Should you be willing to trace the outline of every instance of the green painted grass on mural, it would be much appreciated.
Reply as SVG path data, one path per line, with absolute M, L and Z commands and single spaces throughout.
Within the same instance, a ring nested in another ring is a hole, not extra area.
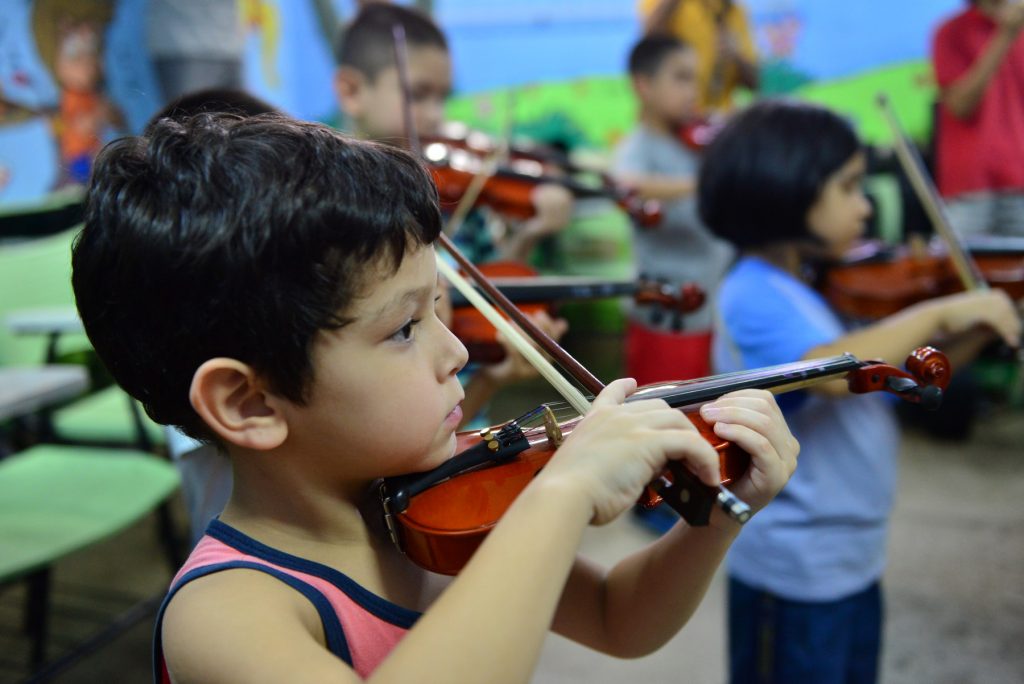
M 506 131 L 510 110 L 516 134 L 531 135 L 542 140 L 565 142 L 571 147 L 588 147 L 607 151 L 635 125 L 636 107 L 628 79 L 623 76 L 597 76 L 568 82 L 554 82 L 478 93 L 452 98 L 447 112 L 450 119 L 462 121 L 475 128 L 494 134 Z M 921 60 L 887 66 L 835 81 L 803 83 L 788 95 L 819 103 L 851 117 L 855 122 L 862 137 L 868 144 L 887 144 L 891 138 L 874 102 L 878 92 L 887 92 L 909 136 L 920 143 L 926 142 L 931 132 L 932 104 L 936 95 L 928 62 Z

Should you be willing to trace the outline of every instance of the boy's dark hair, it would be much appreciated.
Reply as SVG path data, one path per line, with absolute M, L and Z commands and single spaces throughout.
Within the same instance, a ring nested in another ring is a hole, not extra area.
M 271 390 L 301 405 L 306 400 L 312 376 L 311 345 L 319 330 L 344 326 L 343 311 L 382 268 L 396 270 L 407 250 L 434 242 L 441 226 L 435 186 L 424 167 L 408 153 L 386 146 L 352 140 L 324 126 L 271 115 L 243 118 L 231 115 L 202 114 L 182 122 L 166 119 L 155 122 L 145 137 L 122 138 L 105 147 L 96 160 L 87 199 L 85 224 L 73 247 L 73 284 L 79 312 L 94 348 L 119 384 L 142 403 L 155 422 L 177 426 L 200 440 L 214 437 L 189 404 L 189 389 L 195 370 L 208 359 L 225 355 L 250 365 L 267 381 Z
M 816 105 L 783 100 L 764 100 L 749 107 L 726 125 L 706 151 L 699 176 L 697 194 L 700 217 L 713 232 L 742 249 L 759 247 L 779 242 L 811 239 L 806 217 L 830 177 L 861 148 L 857 135 L 848 122 L 829 110 Z
M 230 113 L 245 117 L 277 112 L 275 107 L 261 99 L 245 91 L 231 88 L 210 88 L 184 94 L 168 103 L 150 119 L 147 130 L 160 119 L 167 118 L 182 120 L 201 113 Z
M 447 52 L 448 44 L 441 30 L 429 16 L 415 9 L 389 3 L 372 3 L 363 7 L 352 21 L 338 32 L 335 44 L 335 55 L 338 65 L 351 67 L 363 73 L 369 81 L 374 81 L 380 72 L 396 64 L 394 46 L 393 27 L 399 25 L 403 27 L 409 48 L 435 47 Z
M 638 41 L 631 50 L 628 59 L 628 68 L 630 75 L 635 76 L 641 75 L 651 77 L 658 71 L 667 55 L 679 50 L 687 49 L 690 45 L 672 35 L 657 33 L 645 36 Z

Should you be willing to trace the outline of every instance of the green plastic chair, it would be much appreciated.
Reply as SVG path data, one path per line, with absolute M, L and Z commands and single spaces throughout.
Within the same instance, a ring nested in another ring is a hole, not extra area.
M 93 391 L 85 397 L 53 411 L 49 422 L 50 434 L 42 435 L 45 440 L 66 443 L 132 447 L 147 450 L 161 449 L 164 444 L 163 430 L 146 416 L 129 396 L 114 386 L 96 361 L 87 337 L 83 334 L 61 334 L 58 338 L 45 335 L 14 335 L 5 322 L 9 315 L 31 309 L 74 308 L 74 295 L 70 284 L 71 272 L 70 249 L 81 226 L 75 226 L 62 232 L 42 238 L 0 244 L 0 347 L 0 365 L 32 365 L 47 361 L 81 361 L 90 365 Z
M 46 660 L 48 615 L 50 606 L 50 580 L 52 568 L 68 555 L 118 533 L 166 502 L 179 486 L 177 471 L 170 463 L 151 453 L 58 445 L 39 445 L 0 461 L 0 586 L 26 580 L 28 587 L 25 625 L 32 641 L 31 668 L 39 668 Z M 171 563 L 178 562 L 172 550 L 168 549 Z

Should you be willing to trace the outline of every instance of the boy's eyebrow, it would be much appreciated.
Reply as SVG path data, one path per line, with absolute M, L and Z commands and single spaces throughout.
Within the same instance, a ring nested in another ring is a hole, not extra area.
M 382 305 L 381 307 L 365 316 L 358 317 L 374 319 L 384 317 L 391 313 L 392 311 L 403 308 L 410 303 L 419 301 L 431 295 L 434 289 L 433 285 L 410 289 L 401 295 L 390 300 Z

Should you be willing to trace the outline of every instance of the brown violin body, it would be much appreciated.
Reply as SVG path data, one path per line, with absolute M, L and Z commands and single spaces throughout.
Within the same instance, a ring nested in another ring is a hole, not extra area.
M 908 249 L 902 249 L 891 255 L 832 267 L 825 276 L 822 287 L 825 296 L 836 310 L 849 317 L 872 320 L 885 317 L 918 302 L 965 290 L 949 258 L 940 250 L 934 248 L 923 253 Z M 989 286 L 1005 290 L 1013 300 L 1024 298 L 1024 253 L 992 251 L 985 253 L 967 248 L 981 275 Z
M 539 155 L 520 154 L 496 166 L 483 182 L 483 186 L 474 204 L 488 207 L 508 218 L 522 220 L 532 218 L 536 213 L 533 201 L 533 190 L 542 184 L 555 184 L 567 188 L 577 199 L 602 198 L 613 201 L 628 214 L 640 227 L 654 227 L 661 222 L 661 207 L 657 201 L 640 199 L 635 192 L 618 184 L 606 174 L 600 173 L 596 184 L 585 183 L 570 175 L 575 171 L 553 167 L 551 162 L 542 161 Z M 423 147 L 423 154 L 437 186 L 442 205 L 455 206 L 467 191 L 473 180 L 485 167 L 489 154 L 469 145 L 466 141 L 431 137 Z
M 549 461 L 563 438 L 582 419 L 578 417 L 555 424 L 553 418 L 542 427 L 524 431 L 513 421 L 504 427 L 457 435 L 456 460 L 475 450 L 486 455 L 465 469 L 447 470 L 432 482 L 430 473 L 400 478 L 404 483 L 384 481 L 381 493 L 385 516 L 392 538 L 413 562 L 431 571 L 452 575 L 461 569 L 518 496 Z M 640 389 L 630 400 L 658 397 L 681 409 L 719 455 L 721 484 L 727 484 L 740 478 L 749 467 L 749 456 L 734 444 L 720 438 L 698 413 L 699 405 L 735 389 L 754 386 L 783 392 L 815 382 L 845 376 L 851 392 L 888 391 L 913 402 L 934 405 L 950 378 L 950 364 L 943 354 L 932 348 L 920 348 L 907 359 L 906 372 L 880 362 L 861 362 L 848 355 L 827 360 L 794 364 L 677 383 L 661 383 Z M 661 496 L 692 525 L 706 524 L 716 490 L 699 482 L 675 461 L 647 490 L 639 503 L 656 504 Z M 409 478 L 421 478 L 419 485 L 408 486 Z M 493 461 L 487 456 L 488 448 L 494 452 Z
M 457 476 L 457 487 L 438 485 L 412 498 L 409 507 L 401 516 L 401 545 L 407 556 L 418 565 L 442 574 L 454 575 L 463 567 L 514 500 L 555 454 L 555 448 L 545 441 L 517 455 L 514 460 L 501 465 L 467 472 Z M 695 411 L 686 414 L 720 455 L 722 483 L 726 484 L 743 475 L 749 463 L 749 456 L 733 444 L 718 437 Z M 480 443 L 482 437 L 476 431 L 457 435 L 457 453 Z

